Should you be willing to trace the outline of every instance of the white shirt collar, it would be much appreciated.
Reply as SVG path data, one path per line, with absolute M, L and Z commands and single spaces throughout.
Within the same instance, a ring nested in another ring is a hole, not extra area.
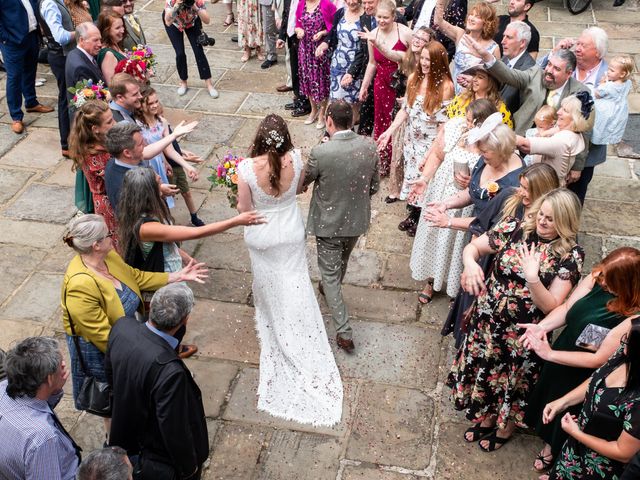
M 514 68 L 515 65 L 519 60 L 525 53 L 526 52 L 526 48 L 522 50 L 522 52 L 512 59 L 509 59 L 509 64 L 510 68 Z

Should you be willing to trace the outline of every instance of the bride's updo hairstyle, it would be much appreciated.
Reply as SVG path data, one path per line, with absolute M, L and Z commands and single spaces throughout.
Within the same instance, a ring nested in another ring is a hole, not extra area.
M 293 149 L 290 134 L 286 123 L 283 118 L 275 114 L 268 114 L 260 124 L 250 150 L 250 156 L 254 158 L 267 153 L 270 173 L 269 178 L 270 185 L 275 191 L 277 196 L 280 194 L 281 158 L 288 152 Z

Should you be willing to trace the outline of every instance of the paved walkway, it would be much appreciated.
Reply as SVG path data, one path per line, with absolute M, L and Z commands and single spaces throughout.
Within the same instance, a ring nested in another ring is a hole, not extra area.
M 195 289 L 198 300 L 186 340 L 198 343 L 201 352 L 188 363 L 203 391 L 212 448 L 206 479 L 338 479 L 405 480 L 421 478 L 482 480 L 537 478 L 530 466 L 541 443 L 533 437 L 520 433 L 498 453 L 486 454 L 460 440 L 466 425 L 463 416 L 452 409 L 442 385 L 453 356 L 450 339 L 438 334 L 447 309 L 447 298 L 440 296 L 427 308 L 417 307 L 415 291 L 422 286 L 410 278 L 408 264 L 411 240 L 395 228 L 405 213 L 400 205 L 385 206 L 379 193 L 374 199 L 374 218 L 370 233 L 359 242 L 346 279 L 345 294 L 352 316 L 358 352 L 352 357 L 335 351 L 345 386 L 344 420 L 332 429 L 316 429 L 274 419 L 255 410 L 259 352 L 253 324 L 253 310 L 247 303 L 251 282 L 250 265 L 239 228 L 206 240 L 187 242 L 186 248 L 211 267 L 210 282 Z M 14 340 L 30 335 L 54 335 L 62 339 L 59 300 L 61 278 L 72 253 L 61 241 L 64 226 L 74 214 L 71 162 L 60 157 L 55 115 L 26 115 L 27 134 L 15 136 L 6 125 L 0 126 L 0 306 L 0 347 L 7 348 Z M 174 95 L 177 79 L 172 52 L 161 23 L 162 0 L 139 5 L 141 21 L 160 61 L 155 85 L 172 121 L 197 118 L 201 125 L 184 143 L 208 160 L 193 191 L 202 218 L 210 222 L 233 215 L 221 190 L 209 191 L 206 177 L 215 159 L 230 150 L 244 155 L 260 119 L 270 111 L 289 117 L 282 107 L 290 97 L 274 93 L 274 87 L 284 79 L 284 62 L 264 73 L 255 59 L 242 65 L 237 45 L 230 41 L 234 28 L 222 29 L 223 4 L 210 7 L 214 21 L 207 29 L 218 43 L 207 51 L 220 99 L 210 99 L 197 79 L 184 97 Z M 640 222 L 637 216 L 639 183 L 633 172 L 633 161 L 613 156 L 596 170 L 584 211 L 580 239 L 587 252 L 587 268 L 618 245 L 640 246 Z M 596 23 L 609 31 L 612 52 L 630 52 L 640 66 L 640 13 L 625 8 L 613 10 L 610 0 L 595 0 L 593 8 L 579 16 L 571 16 L 556 0 L 537 3 L 530 17 L 542 33 L 542 49 L 549 49 L 561 36 L 578 35 L 583 28 Z M 67 395 L 60 408 L 62 420 L 87 452 L 103 444 L 102 421 L 75 411 L 70 404 L 70 381 Z M 318 142 L 318 131 L 294 119 L 289 123 L 295 144 L 306 149 Z M 55 80 L 45 67 L 39 73 L 49 81 L 38 92 L 43 103 L 55 104 Z M 308 243 L 312 277 L 318 279 L 313 243 Z M 183 203 L 178 199 L 177 222 L 186 223 L 188 218 Z M 0 123 L 10 123 L 5 100 L 0 100 Z M 630 100 L 633 111 L 640 112 L 640 94 L 637 89 Z M 308 196 L 301 199 L 303 210 L 307 208 Z M 4 77 L 0 77 L 0 90 L 4 96 Z M 192 76 L 197 72 L 190 56 Z

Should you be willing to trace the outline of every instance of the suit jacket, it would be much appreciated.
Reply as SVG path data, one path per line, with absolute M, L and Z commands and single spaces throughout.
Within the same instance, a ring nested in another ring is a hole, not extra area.
M 20 45 L 29 33 L 28 15 L 26 10 L 20 0 L 14 0 L 10 1 L 2 1 L 0 11 L 0 42 L 4 44 L 12 44 L 16 46 Z M 38 17 L 38 6 L 36 0 L 29 0 L 37 20 Z
M 158 459 L 173 466 L 179 479 L 188 478 L 207 460 L 209 447 L 206 421 L 201 392 L 191 373 L 168 342 L 131 317 L 122 317 L 116 324 L 110 333 L 105 365 L 107 378 L 112 388 L 112 416 L 110 444 L 121 446 L 130 455 L 136 455 L 143 451 L 145 456 Z
M 106 351 L 108 335 L 112 327 L 118 319 L 124 315 L 124 311 L 113 283 L 103 277 L 96 274 L 86 267 L 79 255 L 71 260 L 64 277 L 61 292 L 61 301 L 63 320 L 63 328 L 71 336 L 71 330 L 69 324 L 69 312 L 73 320 L 76 333 L 99 348 L 102 352 Z M 110 251 L 105 260 L 109 271 L 113 276 L 133 290 L 142 302 L 141 291 L 155 291 L 168 283 L 168 273 L 160 273 L 144 272 L 129 266 L 124 261 L 115 251 Z
M 85 53 L 78 48 L 75 48 L 68 53 L 66 58 L 65 69 L 65 77 L 67 87 L 75 87 L 77 82 L 91 79 L 95 83 L 102 81 L 106 84 L 102 73 L 99 67 L 91 62 Z M 69 103 L 69 114 L 72 119 L 75 109 Z M 67 97 L 69 102 L 72 100 L 73 96 L 70 92 L 67 92 Z
M 512 115 L 519 109 L 521 104 L 519 90 L 512 85 L 504 84 L 500 92 L 501 96 L 508 109 Z M 532 56 L 526 51 L 525 51 L 515 64 L 513 69 L 518 70 L 526 70 L 536 65 L 536 63 Z M 506 66 L 510 60 L 506 57 L 501 57 Z
M 307 234 L 321 237 L 349 237 L 363 235 L 369 227 L 371 213 L 370 198 L 379 189 L 378 155 L 375 143 L 371 139 L 358 135 L 350 130 L 333 136 L 331 140 L 312 149 L 306 168 L 305 185 L 314 182 L 313 192 L 307 224 Z
M 544 71 L 541 67 L 535 66 L 523 71 L 511 69 L 502 62 L 496 61 L 489 69 L 490 72 L 499 82 L 513 86 L 519 90 L 521 106 L 513 116 L 515 126 L 515 130 L 518 135 L 524 136 L 527 129 L 532 126 L 535 115 L 541 106 L 545 103 L 548 92 L 547 88 L 542 83 Z M 588 88 L 574 78 L 570 77 L 562 93 L 560 100 L 580 91 L 588 91 Z
M 129 20 L 127 14 L 123 17 L 125 29 L 127 34 L 123 41 L 123 46 L 125 50 L 132 50 L 133 47 L 139 45 L 146 45 L 146 39 L 142 27 L 141 23 L 138 18 L 134 16 L 137 21 L 140 28 L 140 33 L 138 34 L 132 26 Z

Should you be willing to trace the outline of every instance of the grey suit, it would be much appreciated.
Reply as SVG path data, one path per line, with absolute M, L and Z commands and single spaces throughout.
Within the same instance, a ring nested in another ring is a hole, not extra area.
M 140 21 L 135 15 L 131 14 L 131 16 L 138 25 L 139 29 L 138 33 L 130 21 L 130 16 L 126 15 L 123 17 L 125 29 L 127 33 L 123 41 L 123 46 L 125 50 L 131 50 L 133 46 L 142 45 L 146 45 L 146 40 L 142 26 Z
M 505 84 L 501 89 L 500 94 L 505 104 L 512 115 L 519 109 L 521 104 L 519 89 L 511 85 Z M 525 51 L 520 57 L 512 68 L 513 69 L 523 71 L 536 65 L 535 61 L 529 53 Z M 511 60 L 507 57 L 502 57 L 502 62 L 508 65 Z
M 367 232 L 370 222 L 371 210 L 370 197 L 379 189 L 378 155 L 375 144 L 368 138 L 360 136 L 349 130 L 335 133 L 329 142 L 316 146 L 311 152 L 306 169 L 305 185 L 315 182 L 312 196 L 307 224 L 307 234 L 316 236 L 318 255 L 318 263 L 326 300 L 334 320 L 337 334 L 346 339 L 352 339 L 352 329 L 348 322 L 348 313 L 343 301 L 341 284 L 346 272 L 350 255 L 360 235 Z

